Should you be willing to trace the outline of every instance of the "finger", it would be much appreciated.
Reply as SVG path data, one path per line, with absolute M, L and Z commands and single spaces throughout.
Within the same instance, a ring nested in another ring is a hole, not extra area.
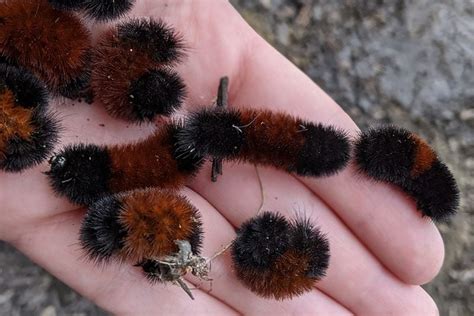
M 177 286 L 150 285 L 143 276 L 139 270 L 129 266 L 112 263 L 104 267 L 99 267 L 84 259 L 77 242 L 78 238 L 78 229 L 84 212 L 80 210 L 63 213 L 49 219 L 25 232 L 20 239 L 15 241 L 14 245 L 37 263 L 44 267 L 51 273 L 74 288 L 83 295 L 94 301 L 100 306 L 113 314 L 124 315 L 146 315 L 161 314 L 178 315 L 191 314 L 206 315 L 210 314 L 221 315 L 230 315 L 235 314 L 234 310 L 211 296 L 199 290 L 194 291 L 196 302 L 191 301 Z
M 67 201 L 55 197 L 47 182 L 47 178 L 40 172 L 45 170 L 44 165 L 36 168 L 28 170 L 20 174 L 0 173 L 0 223 L 1 227 L 0 232 L 0 239 L 7 240 L 18 238 L 19 228 L 35 220 L 49 216 L 52 212 L 54 213 L 62 211 L 64 206 L 71 210 L 72 206 Z
M 260 298 L 251 292 L 238 281 L 233 270 L 229 250 L 226 253 L 218 257 L 212 262 L 211 277 L 213 279 L 212 286 L 201 282 L 201 287 L 208 287 L 213 295 L 234 308 L 244 315 L 276 315 L 289 313 L 294 314 L 337 315 L 347 315 L 351 314 L 348 310 L 320 291 L 316 290 L 310 293 L 288 301 L 278 301 Z M 205 200 L 196 193 L 188 189 L 185 192 L 191 203 L 197 207 L 203 216 L 205 238 L 204 243 L 203 252 L 205 256 L 211 257 L 229 243 L 235 238 L 235 228 Z
M 399 191 L 391 186 L 375 183 L 368 180 L 358 180 L 359 177 L 352 168 L 335 178 L 321 181 L 303 181 L 333 207 L 354 232 L 391 271 L 408 284 L 423 284 L 428 282 L 440 271 L 444 258 L 444 247 L 442 238 L 434 224 L 428 218 L 423 218 L 416 210 L 415 202 L 409 200 Z M 337 195 L 329 190 L 328 186 L 340 188 Z
M 326 205 L 296 179 L 286 174 L 270 169 L 259 169 L 265 196 L 264 210 L 279 212 L 289 217 L 294 217 L 295 209 L 299 209 L 315 222 L 329 238 L 331 258 L 327 276 L 317 284 L 318 288 L 356 314 L 382 315 L 389 314 L 399 315 L 410 314 L 433 314 L 436 308 L 430 297 L 419 287 L 404 284 L 392 275 L 373 257 Z M 254 166 L 224 165 L 224 175 L 218 179 L 218 183 L 210 183 L 206 167 L 192 186 L 197 192 L 205 198 L 234 225 L 238 226 L 245 220 L 254 216 L 261 201 L 261 193 Z

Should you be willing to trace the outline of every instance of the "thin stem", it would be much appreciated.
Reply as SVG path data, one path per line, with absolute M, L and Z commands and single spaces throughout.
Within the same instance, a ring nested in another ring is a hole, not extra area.
M 178 285 L 187 293 L 192 300 L 194 300 L 194 298 L 191 291 L 187 285 L 182 279 L 183 278 L 178 278 L 177 281 Z
M 227 77 L 223 77 L 220 79 L 220 83 L 218 89 L 217 102 L 217 107 L 227 108 L 228 104 L 228 96 L 229 78 Z
M 229 77 L 222 77 L 218 88 L 217 99 L 216 103 L 218 108 L 227 108 L 228 104 L 228 97 Z M 211 179 L 212 182 L 217 182 L 218 176 L 223 174 L 222 159 L 217 158 L 213 158 L 212 162 Z

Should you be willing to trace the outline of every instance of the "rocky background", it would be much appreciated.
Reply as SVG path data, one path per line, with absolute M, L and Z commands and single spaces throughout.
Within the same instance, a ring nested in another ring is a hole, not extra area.
M 437 303 L 442 315 L 474 315 L 474 251 L 474 16 L 474 0 L 330 0 L 231 0 L 233 4 L 259 33 L 304 71 L 337 101 L 362 128 L 381 123 L 394 123 L 418 132 L 430 141 L 455 174 L 462 191 L 462 210 L 452 223 L 439 225 L 446 243 L 446 256 L 444 268 L 438 277 L 426 287 Z M 103 312 L 7 245 L 0 242 L 0 315 L 103 315 Z

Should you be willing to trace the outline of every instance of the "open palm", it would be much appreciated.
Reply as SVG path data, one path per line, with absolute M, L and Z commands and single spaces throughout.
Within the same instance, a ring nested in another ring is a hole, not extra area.
M 0 238 L 9 242 L 60 279 L 110 312 L 121 314 L 205 314 L 218 315 L 235 313 L 254 314 L 298 314 L 429 315 L 438 313 L 435 304 L 419 285 L 433 279 L 443 262 L 443 242 L 435 226 L 417 212 L 414 204 L 393 188 L 364 179 L 351 166 L 336 176 L 318 179 L 295 177 L 270 168 L 259 168 L 265 199 L 263 208 L 291 216 L 303 212 L 327 234 L 331 248 L 331 260 L 327 275 L 312 292 L 290 301 L 278 302 L 259 298 L 243 287 L 233 273 L 228 253 L 217 258 L 212 264 L 213 287 L 189 279 L 200 287 L 194 290 L 195 301 L 191 301 L 180 288 L 170 285 L 150 285 L 138 269 L 117 263 L 98 267 L 85 259 L 77 242 L 80 223 L 85 211 L 54 195 L 43 172 L 48 170 L 47 163 L 21 174 L 0 173 Z M 226 74 L 230 79 L 230 105 L 237 107 L 255 107 L 287 112 L 305 119 L 341 127 L 355 137 L 358 128 L 340 107 L 302 73 L 264 41 L 245 23 L 228 2 L 219 0 L 138 0 L 131 15 L 162 18 L 182 33 L 188 48 L 188 57 L 178 69 L 188 87 L 187 110 L 211 104 L 215 98 L 219 78 Z M 202 213 L 205 233 L 203 253 L 209 257 L 234 238 L 236 227 L 255 214 L 262 200 L 260 187 L 255 167 L 250 165 L 224 164 L 224 173 L 215 184 L 210 181 L 210 166 L 206 165 L 197 177 L 183 192 Z M 155 126 L 134 126 L 110 118 L 99 104 L 88 105 L 56 99 L 51 106 L 60 114 L 64 128 L 61 145 L 80 142 L 112 144 L 129 142 L 150 135 Z

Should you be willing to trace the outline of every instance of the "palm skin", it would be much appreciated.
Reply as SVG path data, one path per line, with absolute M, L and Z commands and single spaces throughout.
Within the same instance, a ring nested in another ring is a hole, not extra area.
M 290 301 L 279 302 L 258 298 L 239 283 L 232 271 L 228 252 L 213 261 L 211 275 L 214 280 L 211 290 L 208 284 L 188 279 L 201 287 L 193 291 L 196 301 L 191 301 L 181 289 L 172 285 L 150 285 L 137 268 L 117 263 L 99 267 L 85 259 L 77 242 L 79 226 L 84 211 L 55 196 L 43 172 L 48 170 L 47 163 L 21 174 L 0 173 L 0 238 L 12 244 L 57 277 L 108 311 L 122 315 L 175 314 L 295 314 L 328 315 L 356 314 L 369 315 L 437 315 L 436 305 L 419 285 L 428 282 L 439 272 L 444 256 L 443 243 L 438 230 L 429 220 L 420 216 L 413 203 L 392 187 L 374 183 L 356 174 L 351 166 L 336 176 L 317 179 L 297 178 L 270 168 L 259 168 L 265 196 L 263 209 L 280 212 L 290 217 L 303 212 L 327 234 L 331 247 L 331 260 L 327 275 L 312 292 Z M 164 19 L 182 33 L 188 47 L 188 57 L 178 69 L 189 89 L 185 107 L 189 109 L 212 104 L 220 76 L 230 76 L 230 105 L 238 107 L 248 106 L 283 111 L 310 120 L 339 126 L 354 136 L 359 132 L 351 119 L 317 86 L 256 34 L 225 0 L 138 0 L 131 15 L 136 16 L 151 16 Z M 203 255 L 210 256 L 235 237 L 235 227 L 255 214 L 261 202 L 261 192 L 254 165 L 224 164 L 224 175 L 215 183 L 210 182 L 210 165 L 206 165 L 196 179 L 183 191 L 203 215 L 205 234 Z M 62 119 L 64 130 L 60 146 L 71 143 L 86 142 L 103 144 L 122 143 L 145 137 L 153 130 L 153 126 L 135 126 L 110 118 L 98 104 L 88 105 L 56 100 L 52 105 Z

